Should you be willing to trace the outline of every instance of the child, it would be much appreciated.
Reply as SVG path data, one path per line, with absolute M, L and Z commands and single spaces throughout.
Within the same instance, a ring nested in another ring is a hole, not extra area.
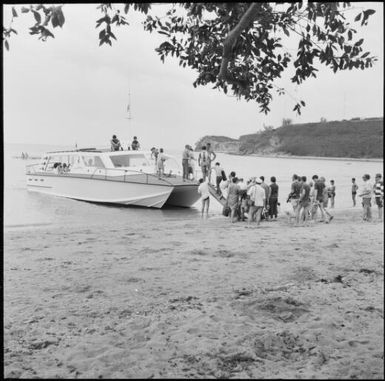
M 352 178 L 352 193 L 353 207 L 357 206 L 356 205 L 356 194 L 357 196 L 358 185 L 356 183 L 356 179 L 354 178 Z
M 334 184 L 334 180 L 330 180 L 330 184 L 331 184 L 329 188 L 328 189 L 328 198 L 330 198 L 331 205 L 329 206 L 332 208 L 334 208 L 335 193 L 336 187 Z
M 208 213 L 210 201 L 210 196 L 208 184 L 208 178 L 204 181 L 202 177 L 199 181 L 200 184 L 198 188 L 198 192 L 201 196 L 202 207 L 201 211 L 201 215 L 202 219 L 204 216 L 204 212 L 206 209 L 206 217 L 208 217 Z

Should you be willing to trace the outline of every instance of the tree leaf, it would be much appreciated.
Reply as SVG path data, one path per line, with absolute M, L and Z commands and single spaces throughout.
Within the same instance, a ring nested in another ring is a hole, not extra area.
M 18 17 L 18 15 L 14 7 L 12 7 L 12 16 L 14 17 Z
M 5 46 L 8 51 L 9 51 L 9 44 L 7 40 L 5 40 Z
M 166 37 L 170 37 L 170 34 L 164 31 L 161 30 L 157 32 L 160 34 L 162 34 L 168 36 Z
M 51 20 L 51 23 L 54 28 L 57 28 L 55 27 L 59 26 L 59 21 L 56 13 L 53 13 Z
M 362 45 L 363 41 L 364 43 L 364 39 L 360 39 L 359 41 L 355 43 L 355 46 L 359 46 Z
M 58 21 L 59 26 L 62 27 L 63 27 L 65 20 L 64 15 L 61 8 L 59 8 L 61 7 L 57 8 L 56 13 Z
M 22 7 L 21 10 L 22 13 L 27 13 L 31 10 L 30 9 L 26 7 Z
M 39 13 L 40 12 L 34 11 L 33 12 L 36 22 L 40 24 L 41 20 L 41 17 Z
M 356 22 L 360 20 L 361 18 L 362 13 L 360 13 L 355 17 L 354 21 L 356 21 Z
M 375 13 L 376 13 L 376 11 L 372 9 L 367 9 L 369 10 L 364 11 L 365 17 L 367 18 L 371 15 Z

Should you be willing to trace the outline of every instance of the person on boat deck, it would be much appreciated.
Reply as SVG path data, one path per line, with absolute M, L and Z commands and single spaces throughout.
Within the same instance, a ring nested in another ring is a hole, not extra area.
M 207 152 L 209 153 L 209 159 L 208 172 L 209 182 L 211 182 L 211 168 L 212 170 L 211 162 L 212 162 L 216 159 L 216 155 L 211 146 L 211 144 L 209 141 L 206 145 Z
M 194 156 L 194 151 L 192 147 L 190 146 L 189 145 L 190 156 L 189 154 L 188 167 L 188 177 L 190 180 L 194 180 L 195 166 L 194 160 L 195 162 L 196 160 Z
M 153 161 L 154 159 L 155 167 L 155 172 L 158 173 L 158 168 L 157 163 L 158 161 L 159 151 L 156 147 L 152 147 L 150 151 L 151 151 L 151 155 L 150 157 Z
M 206 149 L 206 145 L 202 146 L 202 150 L 199 154 L 198 159 L 198 164 L 201 168 L 203 179 L 204 180 L 206 180 L 206 177 L 208 177 L 208 171 L 210 159 L 209 154 Z
M 159 153 L 157 164 L 158 169 L 158 173 L 159 177 L 163 176 L 164 174 L 164 162 L 166 161 L 166 157 L 165 157 L 163 148 L 160 148 Z
M 133 150 L 139 150 L 140 146 L 140 145 L 138 141 L 136 136 L 135 135 L 131 144 L 132 151 Z
M 186 144 L 182 155 L 182 159 L 183 177 L 183 181 L 185 181 L 185 179 L 188 179 L 189 171 L 188 173 L 189 168 L 189 164 L 190 154 L 189 146 L 190 145 Z
M 114 136 L 113 134 L 111 141 L 111 151 L 116 151 L 123 150 L 123 146 L 122 148 L 120 141 L 115 134 Z

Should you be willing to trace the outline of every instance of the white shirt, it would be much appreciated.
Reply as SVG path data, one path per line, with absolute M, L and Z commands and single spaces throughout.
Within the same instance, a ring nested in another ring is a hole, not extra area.
M 209 184 L 207 179 L 206 181 L 200 184 L 198 188 L 198 193 L 202 194 L 201 195 L 201 199 L 203 200 L 209 197 L 210 195 L 209 188 Z
M 364 181 L 363 185 L 361 189 L 362 190 L 359 196 L 363 198 L 371 198 L 372 196 L 373 189 L 373 185 L 369 182 L 371 181 Z
M 247 193 L 250 197 L 251 200 L 254 201 L 254 205 L 263 207 L 264 206 L 265 194 L 265 190 L 258 184 L 256 184 L 250 188 L 249 189 Z
M 244 181 L 240 181 L 238 184 L 241 190 L 247 190 L 247 185 Z

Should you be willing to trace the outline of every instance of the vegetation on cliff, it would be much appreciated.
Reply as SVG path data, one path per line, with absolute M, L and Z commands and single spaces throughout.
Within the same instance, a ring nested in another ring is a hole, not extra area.
M 238 147 L 237 153 L 234 149 L 236 140 L 227 138 L 233 142 L 231 151 L 221 150 L 227 152 L 242 154 L 281 154 L 288 155 L 330 157 L 371 158 L 383 158 L 383 118 L 372 118 L 362 120 L 358 119 L 354 119 L 350 120 L 300 124 L 294 124 L 274 129 L 270 129 L 251 134 L 240 136 L 237 147 Z M 203 137 L 197 144 L 197 149 L 200 149 L 200 142 L 205 141 L 211 141 L 213 148 L 218 141 L 216 136 Z M 219 139 L 223 142 L 225 140 L 223 136 Z

